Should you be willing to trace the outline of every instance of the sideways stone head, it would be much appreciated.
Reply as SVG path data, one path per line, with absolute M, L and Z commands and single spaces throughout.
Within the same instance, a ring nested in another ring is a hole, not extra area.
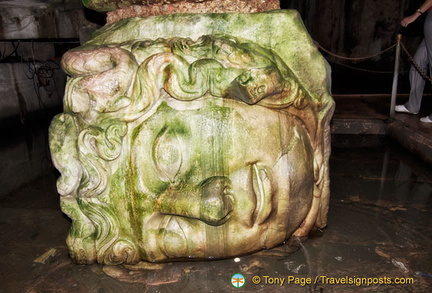
M 134 264 L 140 261 L 162 261 L 174 259 L 206 259 L 230 257 L 276 246 L 294 235 L 305 237 L 314 226 L 325 227 L 325 212 L 328 206 L 328 150 L 326 129 L 333 105 L 331 101 L 323 103 L 314 99 L 277 53 L 266 47 L 244 39 L 222 34 L 203 35 L 196 39 L 182 37 L 130 40 L 123 42 L 98 44 L 94 42 L 67 53 L 63 59 L 63 67 L 70 77 L 65 98 L 65 111 L 53 120 L 50 130 L 50 145 L 54 163 L 61 173 L 58 183 L 62 209 L 73 221 L 67 241 L 73 259 L 78 263 Z

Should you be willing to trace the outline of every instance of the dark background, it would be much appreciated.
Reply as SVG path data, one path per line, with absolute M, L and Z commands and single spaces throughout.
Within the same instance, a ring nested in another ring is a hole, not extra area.
M 402 41 L 412 56 L 423 36 L 423 28 L 424 16 L 418 19 L 407 28 L 403 28 L 399 25 L 402 18 L 415 12 L 424 1 L 412 0 L 323 0 L 281 0 L 281 9 L 297 9 L 301 15 L 305 25 L 315 42 L 324 48 L 338 55 L 350 57 L 366 57 L 378 53 L 396 43 L 397 34 L 402 34 Z M 362 61 L 350 61 L 334 57 L 322 51 L 332 68 L 333 94 L 346 94 L 391 93 L 395 56 L 395 48 L 378 56 Z M 408 73 L 410 66 L 406 53 L 401 49 L 401 63 L 398 93 L 409 93 Z M 431 93 L 429 89 L 424 93 Z

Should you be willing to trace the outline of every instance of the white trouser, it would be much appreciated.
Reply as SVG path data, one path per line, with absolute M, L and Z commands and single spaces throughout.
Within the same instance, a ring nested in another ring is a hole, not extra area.
M 432 76 L 432 68 L 428 65 L 432 63 L 432 11 L 428 11 L 424 25 L 424 38 L 418 48 L 414 56 L 414 60 L 425 73 L 428 69 Z M 409 99 L 405 106 L 409 111 L 414 112 L 419 112 L 421 105 L 425 83 L 424 79 L 418 72 L 414 66 L 411 66 L 409 77 L 410 81 L 411 89 Z M 432 120 L 432 114 L 428 116 Z

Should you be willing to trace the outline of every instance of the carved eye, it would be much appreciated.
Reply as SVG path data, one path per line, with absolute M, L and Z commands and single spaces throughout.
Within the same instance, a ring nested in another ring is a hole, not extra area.
M 163 180 L 168 181 L 174 182 L 176 177 L 178 174 L 183 162 L 182 151 L 181 143 L 176 133 L 169 129 L 165 129 L 160 132 L 155 141 L 153 152 L 153 158 L 159 175 Z

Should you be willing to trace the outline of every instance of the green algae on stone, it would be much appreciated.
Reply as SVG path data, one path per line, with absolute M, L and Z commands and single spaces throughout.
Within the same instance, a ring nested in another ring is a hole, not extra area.
M 297 13 L 290 10 L 252 14 L 184 14 L 125 19 L 100 29 L 88 43 L 66 53 L 61 64 L 70 77 L 66 88 L 64 112 L 54 118 L 50 128 L 50 146 L 54 164 L 61 173 L 58 183 L 62 209 L 73 221 L 67 242 L 73 259 L 76 263 L 134 264 L 140 261 L 163 261 L 181 258 L 203 259 L 231 257 L 278 245 L 293 235 L 306 236 L 313 227 L 325 228 L 329 197 L 328 159 L 330 154 L 329 123 L 334 106 L 329 92 L 330 84 L 328 66 L 313 44 Z

